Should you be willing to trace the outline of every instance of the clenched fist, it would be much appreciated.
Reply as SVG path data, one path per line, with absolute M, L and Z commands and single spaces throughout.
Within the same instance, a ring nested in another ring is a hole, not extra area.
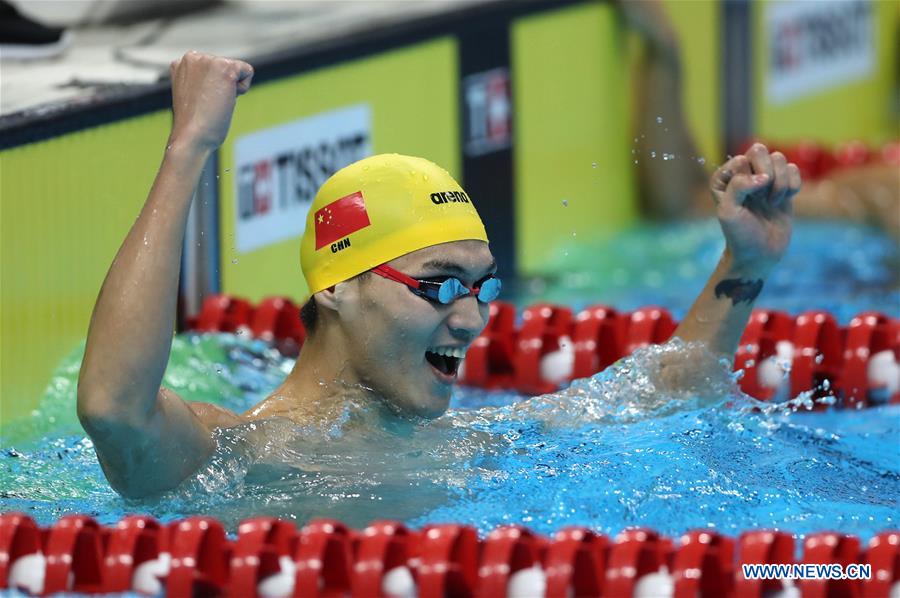
M 743 272 L 764 276 L 781 258 L 789 243 L 792 230 L 792 198 L 801 188 L 801 177 L 797 165 L 788 162 L 781 152 L 770 153 L 764 145 L 756 143 L 743 155 L 734 156 L 712 175 L 710 186 L 717 208 L 717 215 L 735 265 Z
M 215 56 L 190 50 L 181 58 L 172 62 L 170 68 L 173 99 L 173 113 L 172 138 L 205 150 L 214 150 L 222 144 L 227 135 L 237 97 L 249 90 L 254 72 L 252 66 L 242 61 Z

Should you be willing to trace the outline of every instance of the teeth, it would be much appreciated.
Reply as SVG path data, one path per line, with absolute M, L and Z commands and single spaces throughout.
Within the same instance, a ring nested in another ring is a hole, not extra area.
M 466 347 L 431 347 L 427 351 L 440 355 L 453 357 L 463 359 L 466 353 Z

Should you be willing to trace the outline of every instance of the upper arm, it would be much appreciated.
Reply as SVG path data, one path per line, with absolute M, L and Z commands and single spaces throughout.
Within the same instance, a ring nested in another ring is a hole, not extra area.
M 161 388 L 157 394 L 153 408 L 149 413 L 140 415 L 117 412 L 114 406 L 98 413 L 80 413 L 82 423 L 92 440 L 103 470 L 111 486 L 122 495 L 133 498 L 145 496 L 173 488 L 199 468 L 215 450 L 215 442 L 212 437 L 213 427 L 204 421 L 189 404 L 169 389 Z

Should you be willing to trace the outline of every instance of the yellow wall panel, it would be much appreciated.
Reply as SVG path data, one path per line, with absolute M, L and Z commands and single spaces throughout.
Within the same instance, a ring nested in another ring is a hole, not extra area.
M 612 233 L 635 220 L 636 208 L 631 149 L 633 145 L 629 129 L 628 84 L 624 37 L 619 29 L 614 7 L 608 4 L 591 3 L 525 17 L 514 23 L 512 34 L 512 57 L 515 127 L 515 182 L 517 258 L 521 274 L 542 274 L 558 266 L 566 246 L 574 241 L 573 234 L 603 235 Z
M 171 121 L 168 110 L 0 152 L 0 320 L 0 424 L 23 415 L 35 407 L 54 367 L 85 337 L 93 304 L 109 265 L 145 199 L 160 162 Z M 140 342 L 137 338 L 122 342 Z
M 308 294 L 299 265 L 299 237 L 240 254 L 235 250 L 234 141 L 242 135 L 355 104 L 366 103 L 371 108 L 372 148 L 375 153 L 395 152 L 425 157 L 442 166 L 457 177 L 461 174 L 458 114 L 458 67 L 456 42 L 449 37 L 348 62 L 257 86 L 239 100 L 229 138 L 222 150 L 220 168 L 222 246 L 221 265 L 223 291 L 256 301 L 268 295 L 282 295 L 301 300 Z

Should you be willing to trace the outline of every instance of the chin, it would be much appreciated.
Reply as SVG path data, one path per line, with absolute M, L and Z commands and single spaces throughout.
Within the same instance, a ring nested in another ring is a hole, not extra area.
M 418 417 L 429 419 L 434 419 L 441 416 L 447 411 L 450 401 L 450 394 L 449 392 L 444 396 L 430 396 L 425 402 L 408 402 L 406 411 Z

